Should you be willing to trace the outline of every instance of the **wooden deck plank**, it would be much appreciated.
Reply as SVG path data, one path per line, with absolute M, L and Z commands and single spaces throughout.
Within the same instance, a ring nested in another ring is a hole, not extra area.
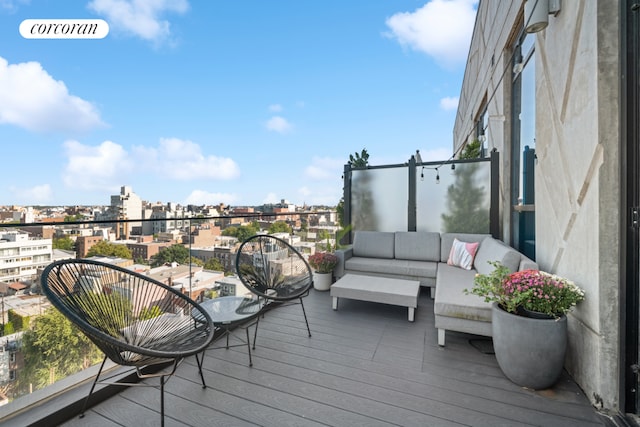
M 493 354 L 484 354 L 469 342 L 479 337 L 457 333 L 447 333 L 447 347 L 437 346 L 437 333 L 433 324 L 433 301 L 426 294 L 420 297 L 415 323 L 407 322 L 404 308 L 345 299 L 338 311 L 332 311 L 329 293 L 313 292 L 304 301 L 313 337 L 308 337 L 300 306 L 281 307 L 269 312 L 260 322 L 257 347 L 253 353 L 254 367 L 247 367 L 246 347 L 206 351 L 204 370 L 208 388 L 202 390 L 194 359 L 188 359 L 166 386 L 167 424 L 183 426 L 214 425 L 311 426 L 376 426 L 518 425 L 573 426 L 604 426 L 603 421 L 574 382 L 565 373 L 557 385 L 548 390 L 532 391 L 513 385 L 501 372 Z M 145 426 L 158 421 L 159 399 L 158 390 L 145 388 L 125 391 L 89 410 L 84 420 L 108 427 L 115 425 Z M 82 425 L 76 417 L 65 426 Z

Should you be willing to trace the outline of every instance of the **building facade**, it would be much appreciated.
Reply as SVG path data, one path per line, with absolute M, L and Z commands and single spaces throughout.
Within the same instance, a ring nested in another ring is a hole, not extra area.
M 31 238 L 28 233 L 17 230 L 2 230 L 0 233 L 0 281 L 5 282 L 11 282 L 30 281 L 34 280 L 37 276 L 38 269 L 42 269 L 52 262 L 52 239 Z
M 483 0 L 479 4 L 454 130 L 454 153 L 459 154 L 472 140 L 480 141 L 485 153 L 496 149 L 500 155 L 500 230 L 504 241 L 526 253 L 532 253 L 541 268 L 573 280 L 586 291 L 586 299 L 569 316 L 569 348 L 565 366 L 597 408 L 620 413 L 638 413 L 638 322 L 638 208 L 638 160 L 638 40 L 639 10 L 631 0 L 577 1 L 528 0 L 527 13 L 533 5 L 545 8 L 544 13 L 536 15 L 525 13 L 525 2 Z

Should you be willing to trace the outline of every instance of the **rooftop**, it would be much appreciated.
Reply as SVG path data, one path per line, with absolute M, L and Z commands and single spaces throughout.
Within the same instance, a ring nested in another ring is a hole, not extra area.
M 201 388 L 195 358 L 187 359 L 166 385 L 166 424 L 172 426 L 232 425 L 295 426 L 309 425 L 360 426 L 392 425 L 415 426 L 490 425 L 599 426 L 606 425 L 606 419 L 597 413 L 581 390 L 565 372 L 553 389 L 534 391 L 515 386 L 501 373 L 487 338 L 447 331 L 447 347 L 438 347 L 433 312 L 433 302 L 425 291 L 421 296 L 415 322 L 408 322 L 406 308 L 342 299 L 339 311 L 332 311 L 330 293 L 312 290 L 305 303 L 313 336 L 308 338 L 301 310 L 297 305 L 278 308 L 268 313 L 260 323 L 257 348 L 253 354 L 253 367 L 249 367 L 245 347 L 207 350 L 204 368 L 207 389 Z M 63 426 L 134 426 L 157 425 L 159 421 L 159 390 L 152 388 L 130 387 L 90 409 L 83 420 L 73 416 Z M 56 397 L 44 405 L 52 410 L 60 409 L 60 398 Z M 34 419 L 19 418 L 4 422 L 26 424 Z

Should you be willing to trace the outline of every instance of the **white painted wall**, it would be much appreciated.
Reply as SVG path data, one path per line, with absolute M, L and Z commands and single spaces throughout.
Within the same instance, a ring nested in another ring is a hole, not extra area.
M 549 26 L 536 35 L 536 258 L 541 268 L 569 278 L 585 289 L 587 298 L 569 317 L 569 350 L 565 366 L 595 405 L 606 409 L 617 410 L 619 405 L 619 281 L 620 158 L 619 154 L 620 132 L 619 4 L 617 0 L 604 2 L 564 1 L 559 16 L 549 16 Z M 502 71 L 511 66 L 509 49 L 523 22 L 521 3 L 495 0 L 483 0 L 480 4 L 454 131 L 454 149 L 471 140 L 474 123 L 485 99 L 493 96 L 488 105 L 491 142 L 501 155 L 501 201 L 503 238 L 509 243 L 510 146 L 511 118 L 510 108 L 511 72 L 502 77 Z

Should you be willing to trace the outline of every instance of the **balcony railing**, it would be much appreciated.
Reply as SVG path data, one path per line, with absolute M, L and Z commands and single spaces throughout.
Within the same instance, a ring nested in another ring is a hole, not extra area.
M 122 219 L 52 222 L 16 223 L 0 223 L 0 232 L 9 229 L 34 231 L 34 227 L 50 226 L 65 229 L 73 227 L 89 228 L 101 225 L 117 228 L 128 223 L 161 222 L 174 223 L 178 220 L 183 225 L 180 235 L 185 237 L 185 243 L 175 242 L 188 247 L 189 252 L 188 273 L 181 278 L 175 277 L 176 286 L 180 286 L 183 291 L 194 299 L 198 298 L 211 288 L 213 284 L 203 284 L 192 271 L 195 266 L 192 261 L 193 246 L 194 237 L 205 224 L 229 224 L 233 221 L 243 221 L 247 223 L 254 221 L 273 221 L 285 216 L 293 226 L 298 225 L 297 229 L 291 237 L 291 240 L 296 239 L 295 234 L 300 232 L 299 222 L 310 222 L 311 216 L 328 215 L 331 211 L 310 212 L 265 213 L 261 212 L 233 215 L 187 217 L 163 219 L 154 218 L 146 219 Z M 0 378 L 0 392 L 5 391 L 9 398 L 9 403 L 0 407 L 0 420 L 27 410 L 40 402 L 71 388 L 95 375 L 96 367 L 90 366 L 59 380 L 53 371 L 47 386 L 40 388 L 35 384 L 25 384 L 22 369 L 16 369 L 15 359 L 10 366 L 0 366 L 0 373 L 7 371 L 6 378 Z M 20 310 L 5 306 L 5 298 L 9 298 L 7 293 L 0 292 L 2 300 L 0 321 L 3 327 L 0 331 L 2 334 L 5 325 L 11 318 L 11 311 L 26 322 L 36 316 L 19 315 Z M 0 273 L 0 282 L 4 280 L 13 281 L 19 278 L 21 270 L 30 265 L 26 260 L 12 264 L 16 274 L 3 277 Z M 227 260 L 226 265 L 228 272 L 233 269 L 233 257 L 229 257 L 229 248 L 225 247 L 221 259 Z M 33 284 L 29 293 L 33 294 L 39 292 L 39 278 L 36 274 L 32 279 Z M 40 271 L 50 262 L 37 262 Z M 24 358 L 24 354 L 17 358 L 19 368 Z M 19 252 L 7 258 L 20 258 Z M 0 358 L 0 365 L 5 364 L 5 358 Z M 17 241 L 12 243 L 18 246 L 23 242 Z M 113 364 L 112 369 L 122 369 Z M 126 237 L 134 238 L 139 235 L 131 235 Z M 30 295 L 35 299 L 39 295 Z M 24 330 L 29 329 L 25 323 Z M 22 331 L 15 335 L 23 335 Z

